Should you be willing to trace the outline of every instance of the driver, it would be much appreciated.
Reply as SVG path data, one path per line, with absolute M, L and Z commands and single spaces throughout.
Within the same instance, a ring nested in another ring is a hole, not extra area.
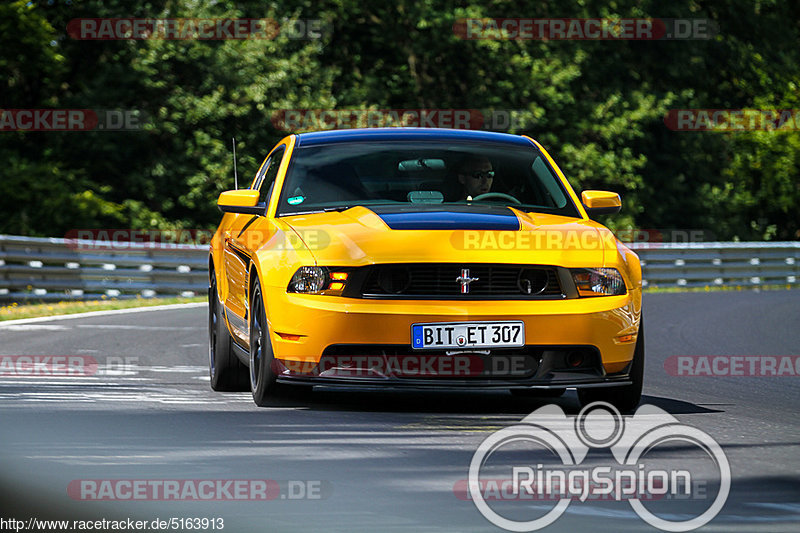
M 462 186 L 463 192 L 461 200 L 470 200 L 477 196 L 490 192 L 495 174 L 493 167 L 489 159 L 484 156 L 471 155 L 460 161 L 456 168 L 457 177 L 459 182 Z

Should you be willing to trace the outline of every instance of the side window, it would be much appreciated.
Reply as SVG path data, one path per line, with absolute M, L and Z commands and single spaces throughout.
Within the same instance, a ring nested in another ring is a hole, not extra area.
M 557 179 L 550 171 L 540 155 L 537 157 L 532 166 L 532 169 L 539 181 L 544 187 L 551 203 L 561 209 L 567 205 L 567 198 L 559 186 Z
M 256 179 L 255 186 L 260 192 L 259 198 L 259 202 L 264 204 L 268 203 L 271 195 L 282 159 L 285 152 L 285 147 L 280 147 L 275 151 L 261 169 Z
M 259 170 L 258 174 L 257 174 L 253 184 L 251 188 L 254 189 L 259 189 L 261 183 L 264 177 L 264 175 L 268 169 L 270 165 L 272 158 L 269 158 L 263 165 Z

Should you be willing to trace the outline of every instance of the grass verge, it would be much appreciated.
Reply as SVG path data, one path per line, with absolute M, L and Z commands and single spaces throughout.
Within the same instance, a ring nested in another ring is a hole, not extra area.
M 787 285 L 760 285 L 750 286 L 746 285 L 728 286 L 717 286 L 711 285 L 700 287 L 645 287 L 643 290 L 644 293 L 672 293 L 695 292 L 720 292 L 743 291 L 760 291 L 791 290 L 800 288 L 796 285 L 785 284 Z
M 169 298 L 155 298 L 107 299 L 92 301 L 68 301 L 18 304 L 16 303 L 0 306 L 0 321 L 29 318 L 71 314 L 94 311 L 123 309 L 183 303 L 204 302 L 208 298 L 201 297 L 183 298 L 179 297 Z

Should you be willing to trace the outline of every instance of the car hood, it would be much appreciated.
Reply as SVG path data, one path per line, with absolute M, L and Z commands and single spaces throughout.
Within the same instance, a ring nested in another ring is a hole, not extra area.
M 355 266 L 375 263 L 444 262 L 503 263 L 572 266 L 600 266 L 604 264 L 604 248 L 617 246 L 614 237 L 607 229 L 589 220 L 539 213 L 530 213 L 501 206 L 456 206 L 437 209 L 391 208 L 380 207 L 368 208 L 359 206 L 342 211 L 287 216 L 282 218 L 300 237 L 320 265 Z

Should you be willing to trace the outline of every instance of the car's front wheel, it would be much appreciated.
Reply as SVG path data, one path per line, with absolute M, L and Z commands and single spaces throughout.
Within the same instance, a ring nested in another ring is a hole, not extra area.
M 211 272 L 208 302 L 209 358 L 209 374 L 211 388 L 216 391 L 236 392 L 248 390 L 247 368 L 242 364 L 232 351 L 231 347 L 232 339 L 225 324 L 221 306 L 218 296 L 215 274 Z
M 578 397 L 581 405 L 585 406 L 597 401 L 607 402 L 614 406 L 622 413 L 631 412 L 640 404 L 643 385 L 645 352 L 644 345 L 645 341 L 643 322 L 641 320 L 630 373 L 631 384 L 623 386 L 582 389 L 578 389 Z
M 250 319 L 250 386 L 254 401 L 259 406 L 266 406 L 270 397 L 274 394 L 277 387 L 276 375 L 273 369 L 274 357 L 260 284 L 256 282 L 251 296 Z

